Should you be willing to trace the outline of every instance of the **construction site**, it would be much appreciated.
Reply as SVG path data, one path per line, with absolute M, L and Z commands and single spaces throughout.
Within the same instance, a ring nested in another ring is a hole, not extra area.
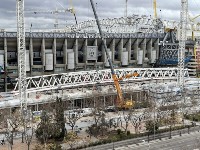
M 129 1 L 125 0 L 125 15 L 118 18 L 109 18 L 99 19 L 96 3 L 92 0 L 88 1 L 88 5 L 92 12 L 93 20 L 78 22 L 75 9 L 71 2 L 70 8 L 53 11 L 25 11 L 24 0 L 16 0 L 17 30 L 11 31 L 4 29 L 0 29 L 0 139 L 1 143 L 0 149 L 14 149 L 52 150 L 79 149 L 95 149 L 100 150 L 100 147 L 90 147 L 102 144 L 111 143 L 107 149 L 120 149 L 121 144 L 117 146 L 118 141 L 141 137 L 148 141 L 165 138 L 164 132 L 170 132 L 165 136 L 170 139 L 174 135 L 186 134 L 185 129 L 197 131 L 200 119 L 193 119 L 200 114 L 200 78 L 200 43 L 199 39 L 200 25 L 196 20 L 200 15 L 189 17 L 188 0 L 180 0 L 180 20 L 165 20 L 157 14 L 157 0 L 152 1 L 153 10 L 154 14 L 149 16 L 145 15 L 127 15 Z M 74 16 L 75 23 L 62 29 L 58 28 L 58 19 L 55 20 L 54 29 L 45 31 L 29 30 L 25 27 L 26 13 L 40 14 L 47 13 L 55 14 L 67 12 Z M 126 149 L 134 150 L 134 146 Z M 200 148 L 200 144 L 193 148 Z

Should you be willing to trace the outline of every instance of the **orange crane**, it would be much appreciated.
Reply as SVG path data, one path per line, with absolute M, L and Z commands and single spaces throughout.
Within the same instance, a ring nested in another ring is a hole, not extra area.
M 99 31 L 100 36 L 102 40 L 104 49 L 105 49 L 106 55 L 108 61 L 110 66 L 111 72 L 115 87 L 117 91 L 117 98 L 116 107 L 119 109 L 128 109 L 133 107 L 134 103 L 132 100 L 124 100 L 123 94 L 119 83 L 119 80 L 123 80 L 123 78 L 129 78 L 135 76 L 135 77 L 139 75 L 138 74 L 137 72 L 132 73 L 134 74 L 129 74 L 124 76 L 120 78 L 119 79 L 115 72 L 113 66 L 113 65 L 108 52 L 105 39 L 104 39 L 103 35 L 99 21 L 94 5 L 93 0 L 90 0 L 90 1 L 93 11 L 96 21 Z

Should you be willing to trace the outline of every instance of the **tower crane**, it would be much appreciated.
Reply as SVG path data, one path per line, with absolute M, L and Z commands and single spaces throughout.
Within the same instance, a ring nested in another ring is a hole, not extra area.
M 70 12 L 70 13 L 74 14 L 73 11 L 73 9 L 72 8 L 64 9 L 57 9 L 56 7 L 56 10 L 39 10 L 29 11 L 25 11 L 25 13 L 29 13 L 40 14 L 48 13 L 51 14 L 56 15 L 55 18 L 55 22 L 54 27 L 57 28 L 58 28 L 58 19 L 57 15 L 60 13 L 66 13 Z
M 76 14 L 74 7 L 72 3 L 72 0 L 69 0 L 70 2 L 71 13 L 74 15 L 74 20 L 75 18 L 76 26 L 78 24 Z
M 195 24 L 195 20 L 200 17 L 200 14 L 192 18 L 188 15 L 188 17 L 190 21 L 192 24 L 192 40 L 194 41 L 195 40 L 195 36 L 194 33 L 195 29 L 194 24 Z
M 178 69 L 179 67 L 178 73 L 178 77 L 177 82 L 178 80 L 178 85 L 182 91 L 184 87 L 184 67 L 185 51 L 186 34 L 187 19 L 188 17 L 188 0 L 181 0 L 181 5 L 180 22 L 180 37 L 179 42 L 178 59 Z
M 25 34 L 24 11 L 24 0 L 16 0 L 16 4 L 17 20 L 17 41 L 18 59 L 18 86 L 20 99 L 21 107 L 21 113 L 22 113 L 26 112 L 27 108 L 27 99 L 26 74 L 26 57 L 25 40 Z

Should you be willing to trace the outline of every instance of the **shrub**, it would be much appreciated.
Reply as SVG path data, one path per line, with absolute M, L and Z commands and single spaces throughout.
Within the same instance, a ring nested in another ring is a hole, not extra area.
M 127 136 L 129 136 L 130 135 L 130 131 L 127 131 Z

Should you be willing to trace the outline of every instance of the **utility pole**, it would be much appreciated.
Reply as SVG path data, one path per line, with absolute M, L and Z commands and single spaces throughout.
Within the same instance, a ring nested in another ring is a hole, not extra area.
M 25 112 L 26 114 L 27 106 L 27 96 L 26 89 L 27 91 L 26 82 L 26 57 L 25 40 L 25 34 L 24 17 L 24 0 L 16 0 L 16 4 L 17 20 L 17 40 L 18 64 L 18 86 L 20 98 L 21 108 L 21 112 L 23 116 L 24 114 Z
M 177 82 L 178 80 L 178 86 L 180 87 L 181 91 L 183 90 L 184 86 L 184 68 L 185 64 L 184 66 L 185 60 L 185 47 L 186 37 L 187 39 L 186 34 L 187 19 L 188 15 L 188 0 L 181 0 L 181 6 L 180 23 L 180 35 L 179 42 L 178 59 L 178 77 Z

